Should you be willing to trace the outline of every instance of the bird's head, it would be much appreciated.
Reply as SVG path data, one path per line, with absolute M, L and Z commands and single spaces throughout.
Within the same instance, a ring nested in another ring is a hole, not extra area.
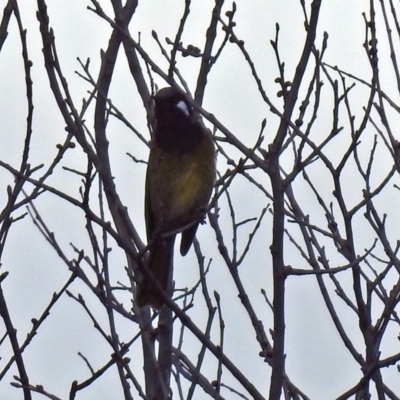
M 167 88 L 160 89 L 153 98 L 155 105 L 155 117 L 158 122 L 171 119 L 189 118 L 191 119 L 193 115 L 193 109 L 188 100 L 184 92 L 179 89 L 171 87 L 165 87 Z

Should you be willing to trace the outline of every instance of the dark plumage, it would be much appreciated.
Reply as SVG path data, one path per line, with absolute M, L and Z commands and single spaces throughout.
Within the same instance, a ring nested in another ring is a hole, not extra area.
M 146 178 L 145 201 L 145 211 L 147 238 L 149 245 L 149 261 L 147 268 L 154 276 L 164 292 L 170 294 L 169 284 L 172 264 L 174 243 L 177 232 L 182 231 L 180 249 L 181 255 L 186 255 L 191 245 L 200 221 L 210 198 L 215 178 L 215 149 L 210 131 L 204 127 L 198 115 L 193 109 L 182 91 L 169 87 L 158 91 L 154 98 L 156 125 L 151 145 Z M 164 303 L 156 284 L 144 276 L 138 287 L 137 302 L 139 308 L 148 305 L 160 310 Z

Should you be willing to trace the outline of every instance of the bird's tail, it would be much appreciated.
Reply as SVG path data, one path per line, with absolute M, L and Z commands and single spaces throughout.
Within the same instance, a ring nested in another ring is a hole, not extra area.
M 143 274 L 142 280 L 139 284 L 136 299 L 138 307 L 150 306 L 155 309 L 160 310 L 164 304 L 164 300 L 160 292 L 161 288 L 165 294 L 170 294 L 169 283 L 171 279 L 170 275 L 172 272 L 173 252 L 175 237 L 174 235 L 162 240 L 157 240 L 150 248 L 150 253 L 149 262 L 147 266 L 148 271 L 153 275 L 151 276 L 147 276 Z

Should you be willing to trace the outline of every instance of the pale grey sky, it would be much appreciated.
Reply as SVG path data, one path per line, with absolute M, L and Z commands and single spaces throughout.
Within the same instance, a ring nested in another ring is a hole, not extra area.
M 289 277 L 287 284 L 286 347 L 287 373 L 295 384 L 312 399 L 325 400 L 333 399 L 356 383 L 361 376 L 358 366 L 344 347 L 328 314 L 314 277 Z M 76 353 L 82 352 L 97 368 L 106 362 L 111 350 L 97 332 L 81 306 L 65 295 L 53 310 L 26 352 L 25 356 L 31 384 L 44 384 L 46 390 L 64 399 L 68 397 L 70 384 L 75 378 L 81 381 L 89 376 L 89 370 Z M 67 268 L 41 236 L 27 216 L 13 227 L 3 256 L 1 270 L 10 272 L 3 286 L 21 343 L 31 326 L 31 318 L 38 317 L 50 300 L 53 292 L 59 290 L 69 275 Z M 278 69 L 270 42 L 275 36 L 275 22 L 280 24 L 280 47 L 282 60 L 286 62 L 286 78 L 293 78 L 305 37 L 302 12 L 298 1 L 280 0 L 238 0 L 235 33 L 243 40 L 274 103 L 281 108 L 282 100 L 276 96 Z M 267 118 L 266 143 L 272 138 L 279 121 L 261 101 L 248 67 L 236 46 L 229 44 L 210 76 L 203 107 L 211 112 L 249 147 L 254 146 L 263 118 Z M 100 50 L 106 48 L 111 30 L 107 23 L 87 9 L 90 0 L 48 1 L 48 11 L 56 39 L 58 54 L 74 100 L 78 106 L 91 87 L 74 73 L 80 68 L 76 58 L 90 59 L 92 75 L 96 78 L 100 63 Z M 232 282 L 220 257 L 211 227 L 207 224 L 200 227 L 198 235 L 208 257 L 213 257 L 210 279 L 210 291 L 217 290 L 221 295 L 226 328 L 225 352 L 249 377 L 252 383 L 267 397 L 270 369 L 258 355 L 259 348 L 247 316 L 242 310 Z M 21 17 L 26 28 L 34 85 L 34 128 L 30 163 L 34 166 L 42 163 L 48 166 L 56 153 L 55 146 L 65 139 L 64 124 L 51 94 L 43 65 L 42 46 L 36 14 L 36 1 L 20 2 Z M 14 20 L 9 28 L 9 36 L 0 55 L 0 141 L 0 159 L 18 168 L 25 132 L 26 104 L 19 34 Z M 370 79 L 370 70 L 363 46 L 365 28 L 361 12 L 368 12 L 368 2 L 331 0 L 323 3 L 316 44 L 321 47 L 323 31 L 329 31 L 329 44 L 324 60 L 364 79 Z M 124 154 L 128 151 L 138 158 L 147 159 L 147 150 L 124 125 L 113 120 L 108 127 L 112 168 L 118 190 L 144 241 L 143 195 L 145 164 L 136 165 Z M 163 43 L 166 36 L 173 38 L 182 13 L 183 1 L 149 0 L 140 4 L 130 26 L 131 36 L 137 39 L 139 31 L 141 42 L 153 59 L 167 67 L 151 35 L 155 29 Z M 255 246 L 240 270 L 267 332 L 272 328 L 272 314 L 259 292 L 262 287 L 272 299 L 272 270 L 264 266 L 270 260 L 271 216 L 268 212 L 255 241 Z M 38 198 L 36 205 L 69 257 L 73 256 L 70 242 L 82 249 L 89 245 L 81 212 L 49 193 Z M 122 48 L 110 91 L 113 103 L 143 135 L 149 138 L 144 111 L 138 96 Z M 202 48 L 214 1 L 193 0 L 187 29 L 183 36 L 184 43 Z M 250 192 L 251 186 L 239 180 L 232 188 L 232 196 L 238 209 L 238 220 L 256 217 L 269 202 L 258 191 Z M 81 400 L 123 398 L 116 390 L 116 371 L 112 369 L 89 389 L 79 394 Z M 198 278 L 195 256 L 192 250 L 186 258 L 175 257 L 175 279 L 178 286 L 191 286 Z M 80 177 L 59 169 L 47 182 L 75 197 L 79 196 Z M 341 316 L 362 354 L 363 345 L 357 319 L 339 299 L 333 298 Z M 126 282 L 125 257 L 116 244 L 112 243 L 113 280 Z M 178 57 L 178 66 L 193 91 L 199 66 L 194 59 Z M 22 392 L 8 385 L 17 372 L 14 366 L 0 383 L 0 400 L 22 399 Z M 81 150 L 77 148 L 68 152 L 61 166 L 84 170 L 87 161 Z M 76 281 L 71 288 L 74 294 L 81 293 L 100 319 L 105 318 L 94 297 L 82 283 Z M 309 189 L 300 185 L 296 188 L 309 214 L 314 211 L 323 218 Z M 221 217 L 229 246 L 231 229 L 227 201 L 220 201 Z M 6 185 L 13 182 L 12 176 L 0 168 L 0 206 L 6 203 Z M 141 376 L 141 351 L 139 343 L 134 345 L 128 355 L 132 360 L 131 367 Z M 323 119 L 318 124 L 324 138 L 331 127 L 332 109 L 322 107 Z M 298 268 L 307 268 L 304 260 L 294 251 L 287 255 L 287 263 Z M 118 319 L 122 339 L 130 340 L 133 325 Z M 0 371 L 10 357 L 11 349 L 4 344 L 0 348 Z M 371 231 L 360 237 L 360 250 L 371 245 Z M 360 89 L 360 98 L 354 97 L 354 113 L 360 112 L 365 100 Z M 321 183 L 325 180 L 324 170 L 318 165 L 312 171 Z M 189 315 L 203 327 L 206 315 L 200 312 Z M 340 276 L 344 285 L 351 289 L 351 275 L 349 271 Z M 350 185 L 361 188 L 351 177 L 358 176 L 355 169 L 347 171 Z M 239 241 L 243 247 L 251 230 L 245 227 Z M 383 199 L 392 210 L 398 202 L 389 195 Z M 186 347 L 198 349 L 198 343 L 188 335 Z M 215 376 L 215 360 L 210 358 L 210 379 Z M 86 118 L 89 129 L 93 130 L 92 109 Z M 387 355 L 395 353 L 393 349 L 399 342 L 390 341 Z M 331 260 L 337 266 L 346 264 L 342 256 Z M 109 15 L 113 13 L 106 0 L 100 2 Z M 321 186 L 321 191 L 329 195 L 333 188 Z M 238 158 L 238 151 L 228 147 L 231 156 Z M 218 342 L 219 333 L 215 328 L 211 338 Z M 162 88 L 166 84 L 156 76 L 156 84 Z M 122 296 L 125 305 L 129 309 L 129 297 Z M 221 156 L 218 164 L 224 170 L 225 162 Z M 204 394 L 199 390 L 194 398 L 201 399 Z M 382 168 L 393 161 L 384 159 Z M 0 323 L 0 337 L 4 329 Z

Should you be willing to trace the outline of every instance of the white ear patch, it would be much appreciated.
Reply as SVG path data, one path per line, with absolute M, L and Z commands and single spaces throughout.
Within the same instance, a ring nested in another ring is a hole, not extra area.
M 176 105 L 176 107 L 183 111 L 187 116 L 190 116 L 189 110 L 185 102 L 181 100 L 182 101 L 179 101 Z

